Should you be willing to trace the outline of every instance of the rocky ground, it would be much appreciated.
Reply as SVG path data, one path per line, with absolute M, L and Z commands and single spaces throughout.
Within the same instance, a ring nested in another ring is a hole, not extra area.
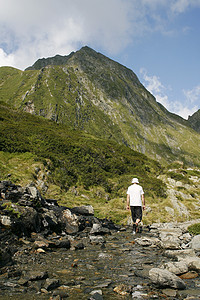
M 122 228 L 105 219 L 101 220 L 94 217 L 94 212 L 92 206 L 84 206 L 71 209 L 59 206 L 55 200 L 43 199 L 34 186 L 29 186 L 24 188 L 15 185 L 8 181 L 2 181 L 0 185 L 1 198 L 0 207 L 0 241 L 1 245 L 0 256 L 0 299 L 98 299 L 200 299 L 200 236 L 191 236 L 186 229 L 193 222 L 177 223 L 153 224 L 149 226 L 144 226 L 142 232 L 133 236 L 130 227 Z

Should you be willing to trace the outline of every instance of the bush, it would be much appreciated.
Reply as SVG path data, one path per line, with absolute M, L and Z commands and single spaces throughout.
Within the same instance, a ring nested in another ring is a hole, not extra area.
M 188 231 L 192 234 L 196 235 L 200 234 L 200 223 L 197 223 L 188 227 Z

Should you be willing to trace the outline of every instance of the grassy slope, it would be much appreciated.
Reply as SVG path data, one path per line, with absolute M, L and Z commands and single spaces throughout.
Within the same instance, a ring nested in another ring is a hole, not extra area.
M 127 213 L 124 209 L 125 206 L 126 190 L 133 176 L 138 176 L 145 188 L 147 199 L 163 199 L 165 186 L 162 182 L 156 178 L 161 171 L 161 166 L 156 162 L 139 153 L 134 151 L 127 147 L 109 141 L 101 140 L 74 130 L 62 125 L 57 125 L 53 122 L 26 113 L 22 113 L 2 103 L 0 109 L 0 165 L 1 179 L 7 179 L 7 175 L 10 174 L 9 179 L 16 183 L 23 185 L 33 181 L 38 183 L 41 178 L 49 187 L 44 197 L 52 197 L 69 206 L 85 204 L 92 204 L 96 212 L 99 216 L 104 216 L 111 217 L 115 220 L 120 221 L 127 217 Z

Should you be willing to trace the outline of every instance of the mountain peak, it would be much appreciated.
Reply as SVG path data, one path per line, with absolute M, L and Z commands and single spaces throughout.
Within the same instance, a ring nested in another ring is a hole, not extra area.
M 76 52 L 72 52 L 68 55 L 63 56 L 58 54 L 52 57 L 45 58 L 41 58 L 36 61 L 33 65 L 26 68 L 25 70 L 39 70 L 49 65 L 62 65 L 66 64 L 69 59 L 76 53 L 86 53 L 92 55 L 98 54 L 97 53 L 97 52 L 91 48 L 87 46 L 85 46 Z

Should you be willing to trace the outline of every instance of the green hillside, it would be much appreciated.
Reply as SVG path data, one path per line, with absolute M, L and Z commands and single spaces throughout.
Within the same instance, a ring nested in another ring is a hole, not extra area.
M 95 207 L 96 213 L 102 216 L 112 217 L 115 220 L 122 220 L 127 217 L 127 213 L 125 209 L 126 190 L 133 176 L 137 176 L 145 187 L 146 197 L 154 201 L 165 199 L 165 184 L 156 177 L 161 173 L 162 169 L 159 163 L 146 157 L 145 155 L 134 151 L 127 147 L 108 140 L 102 140 L 77 130 L 70 129 L 66 125 L 56 124 L 52 121 L 17 110 L 1 102 L 0 109 L 0 180 L 10 180 L 21 185 L 25 185 L 31 182 L 35 183 L 46 197 L 55 198 L 69 207 L 82 204 L 91 204 Z M 108 215 L 111 210 L 113 215 Z
M 163 106 L 156 102 L 155 98 L 146 90 L 132 71 L 87 47 L 84 47 L 80 50 L 65 57 L 57 56 L 51 58 L 38 60 L 34 65 L 23 72 L 12 68 L 2 67 L 0 71 L 1 84 L 0 89 L 0 99 L 23 111 L 50 119 L 57 123 L 66 125 L 72 129 L 76 129 L 103 139 L 111 139 L 116 142 L 127 145 L 132 149 L 142 153 L 165 164 L 172 162 L 178 159 L 191 166 L 200 166 L 199 150 L 200 142 L 200 134 L 192 129 L 187 121 L 167 111 Z

